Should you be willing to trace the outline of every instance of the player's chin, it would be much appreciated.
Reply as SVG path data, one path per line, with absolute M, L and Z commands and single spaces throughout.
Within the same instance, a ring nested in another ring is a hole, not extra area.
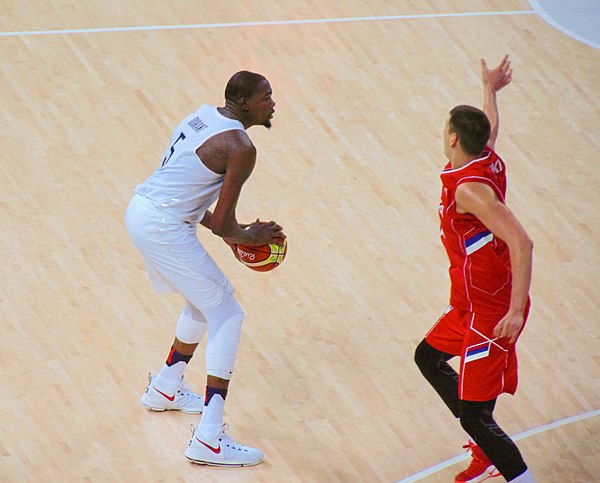
M 262 125 L 268 129 L 270 129 L 272 126 L 271 120 L 270 119 L 266 121 L 266 122 Z

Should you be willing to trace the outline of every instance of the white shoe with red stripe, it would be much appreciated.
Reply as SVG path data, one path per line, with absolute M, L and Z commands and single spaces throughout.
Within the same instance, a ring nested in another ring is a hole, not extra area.
M 264 459 L 264 453 L 257 449 L 245 446 L 233 440 L 227 433 L 229 428 L 224 424 L 215 438 L 206 438 L 199 430 L 192 427 L 192 438 L 189 445 L 184 454 L 187 459 L 194 463 L 199 464 L 217 466 L 228 466 L 233 467 L 250 466 L 258 464 Z
M 171 393 L 162 391 L 154 386 L 154 382 L 156 377 L 149 374 L 149 383 L 144 394 L 140 400 L 141 404 L 148 409 L 155 411 L 178 410 L 185 413 L 198 414 L 202 412 L 204 400 L 203 397 L 193 392 L 191 386 L 181 381 L 180 386 Z

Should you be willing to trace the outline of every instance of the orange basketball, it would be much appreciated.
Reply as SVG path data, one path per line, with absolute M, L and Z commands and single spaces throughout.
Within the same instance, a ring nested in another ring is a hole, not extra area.
M 249 268 L 256 271 L 263 272 L 273 270 L 281 264 L 285 258 L 287 250 L 287 238 L 278 238 L 277 243 L 266 244 L 257 246 L 237 245 L 236 250 L 240 261 Z

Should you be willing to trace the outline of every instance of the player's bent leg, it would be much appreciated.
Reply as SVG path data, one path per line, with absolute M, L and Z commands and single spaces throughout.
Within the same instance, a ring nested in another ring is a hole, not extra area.
M 190 361 L 197 346 L 207 329 L 207 323 L 203 315 L 188 302 L 178 319 L 175 339 L 163 368 L 157 376 L 149 375 L 150 382 L 140 401 L 145 407 L 154 411 L 178 410 L 186 413 L 197 414 L 201 413 L 204 405 L 203 397 L 193 391 L 192 387 L 184 382 L 183 375 Z
M 458 393 L 458 373 L 446 362 L 455 356 L 450 354 L 440 351 L 431 346 L 424 338 L 416 348 L 414 359 L 422 374 L 433 387 L 451 411 L 455 417 L 459 418 Z
M 489 401 L 479 402 L 461 400 L 459 404 L 460 410 L 460 421 L 463 428 L 473 439 L 477 445 L 469 445 L 472 452 L 473 459 L 468 469 L 456 476 L 456 482 L 482 481 L 490 477 L 502 475 L 508 482 L 527 471 L 527 467 L 517 447 L 510 437 L 500 428 L 493 418 L 493 412 L 496 400 Z
M 219 466 L 251 466 L 260 463 L 264 457 L 263 451 L 237 443 L 228 433 L 228 427 L 223 422 L 224 407 L 229 383 L 235 364 L 244 314 L 233 294 L 225 292 L 222 301 L 217 307 L 205 309 L 204 313 L 208 321 L 209 330 L 206 354 L 207 383 L 204 409 L 200 423 L 194 431 L 188 447 L 184 456 L 194 463 Z
M 205 398 L 205 405 L 199 427 L 199 431 L 209 439 L 216 437 L 223 425 L 223 418 L 224 406 L 230 379 L 234 368 L 241 331 L 241 326 L 243 319 L 243 313 L 237 304 L 230 304 L 230 308 L 238 307 L 240 309 L 224 311 L 226 319 L 212 323 L 209 318 L 209 335 L 206 352 L 207 384 Z

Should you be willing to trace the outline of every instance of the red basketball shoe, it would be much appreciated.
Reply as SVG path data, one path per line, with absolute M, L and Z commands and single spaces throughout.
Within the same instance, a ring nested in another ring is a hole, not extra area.
M 481 449 L 475 444 L 470 442 L 462 448 L 465 448 L 472 453 L 472 461 L 468 468 L 455 476 L 455 483 L 477 483 L 495 477 L 500 476 L 500 473 Z

